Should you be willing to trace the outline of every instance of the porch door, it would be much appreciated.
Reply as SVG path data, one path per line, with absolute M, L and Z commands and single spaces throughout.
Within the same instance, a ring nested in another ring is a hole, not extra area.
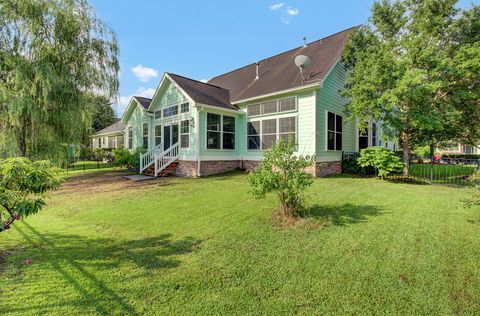
M 179 136 L 179 125 L 177 124 L 174 124 L 170 125 L 166 125 L 163 127 L 164 135 L 164 150 L 166 150 L 178 142 Z

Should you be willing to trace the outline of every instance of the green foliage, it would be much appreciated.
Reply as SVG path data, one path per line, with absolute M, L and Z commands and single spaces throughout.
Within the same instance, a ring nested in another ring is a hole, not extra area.
M 351 36 L 344 52 L 343 58 L 347 71 L 347 82 L 344 94 L 350 101 L 348 107 L 349 115 L 360 118 L 360 125 L 364 125 L 366 121 L 373 119 L 381 121 L 383 129 L 388 137 L 398 137 L 404 151 L 404 161 L 408 164 L 410 148 L 414 146 L 432 145 L 446 141 L 457 140 L 469 140 L 468 143 L 474 143 L 480 140 L 480 89 L 480 45 L 478 32 L 480 23 L 480 7 L 475 5 L 469 10 L 459 11 L 455 6 L 456 0 L 411 1 L 407 0 L 394 1 L 383 0 L 374 2 L 369 22 Z
M 61 183 L 60 170 L 47 161 L 32 161 L 26 158 L 9 158 L 4 160 L 0 160 L 0 232 L 8 229 L 15 220 L 37 213 L 45 204 L 46 192 L 57 189 Z M 3 219 L 5 214 L 10 217 L 6 220 Z
M 0 155 L 28 156 L 37 159 L 60 160 L 66 157 L 64 144 L 78 144 L 85 140 L 85 130 L 90 127 L 92 114 L 91 96 L 94 91 L 100 91 L 110 97 L 118 94 L 119 49 L 115 35 L 96 15 L 86 0 L 2 0 L 0 6 L 0 114 Z
M 304 192 L 313 182 L 313 176 L 305 171 L 305 168 L 311 167 L 314 163 L 314 157 L 308 156 L 298 156 L 294 154 L 295 145 L 292 139 L 286 144 L 282 139 L 269 150 L 265 152 L 263 160 L 258 168 L 249 175 L 248 179 L 250 186 L 250 192 L 256 198 L 263 198 L 269 193 L 275 193 L 280 201 L 283 215 L 290 216 L 297 216 L 302 204 L 302 200 Z
M 401 172 L 404 166 L 400 158 L 391 151 L 382 147 L 376 146 L 361 150 L 360 156 L 356 162 L 362 167 L 372 167 L 378 170 L 378 174 L 382 179 L 392 173 L 396 173 Z
M 113 158 L 113 162 L 115 165 L 129 168 L 134 169 L 140 169 L 140 155 L 145 153 L 147 149 L 139 148 L 131 152 L 127 149 L 122 147 L 123 148 L 113 149 L 112 152 Z
M 114 123 L 115 123 L 116 117 L 110 100 L 107 96 L 100 95 L 94 96 L 93 103 L 93 110 L 92 127 L 93 131 L 98 131 L 107 127 Z
M 79 148 L 79 152 L 78 156 L 80 160 L 94 160 L 94 149 L 90 147 L 83 147 L 83 146 Z
M 464 159 L 480 159 L 480 154 L 452 154 L 446 153 L 441 155 L 443 156 L 441 157 L 447 158 Z

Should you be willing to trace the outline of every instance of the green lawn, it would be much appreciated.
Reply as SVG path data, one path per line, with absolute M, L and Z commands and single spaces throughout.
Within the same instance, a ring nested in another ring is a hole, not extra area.
M 286 229 L 272 226 L 270 214 L 276 203 L 273 198 L 257 201 L 249 198 L 245 175 L 237 174 L 199 179 L 170 178 L 141 183 L 130 183 L 113 173 L 95 173 L 87 176 L 71 178 L 40 214 L 18 223 L 10 230 L 1 234 L 0 247 L 3 254 L 0 264 L 0 314 L 28 315 L 47 314 L 71 315 L 80 314 L 171 314 L 355 314 L 478 314 L 480 307 L 480 208 L 464 209 L 461 202 L 470 195 L 470 189 L 451 188 L 384 182 L 370 178 L 335 177 L 316 180 L 310 193 L 308 225 Z M 32 259 L 33 265 L 25 265 L 25 259 Z

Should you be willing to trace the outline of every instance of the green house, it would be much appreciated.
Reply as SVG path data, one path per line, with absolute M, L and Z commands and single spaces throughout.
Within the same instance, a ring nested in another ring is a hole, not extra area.
M 165 73 L 152 99 L 133 97 L 128 106 L 122 119 L 126 126 L 125 135 L 125 146 L 132 150 L 143 146 L 147 151 L 141 158 L 141 172 L 148 172 L 156 176 L 162 175 L 174 165 L 176 174 L 184 176 L 203 176 L 220 173 L 239 168 L 249 170 L 255 168 L 261 160 L 264 152 L 280 139 L 295 138 L 298 154 L 316 156 L 316 162 L 309 170 L 317 177 L 341 172 L 341 162 L 342 152 L 354 152 L 367 146 L 380 145 L 378 126 L 372 122 L 368 131 L 359 133 L 355 122 L 347 119 L 344 112 L 346 101 L 339 93 L 345 82 L 345 72 L 341 62 L 341 55 L 348 36 L 356 28 L 351 28 L 343 31 L 215 77 L 205 83 L 170 73 Z

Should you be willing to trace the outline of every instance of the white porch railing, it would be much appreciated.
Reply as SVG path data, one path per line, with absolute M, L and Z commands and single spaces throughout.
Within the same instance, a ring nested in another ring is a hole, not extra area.
M 140 154 L 140 173 L 141 173 L 153 164 L 155 160 L 155 155 L 161 153 L 161 149 L 163 148 L 163 142 L 144 154 Z
M 159 173 L 179 158 L 179 144 L 177 141 L 177 143 L 171 146 L 171 147 L 159 154 L 157 153 L 154 158 L 155 164 L 155 177 L 157 177 Z

